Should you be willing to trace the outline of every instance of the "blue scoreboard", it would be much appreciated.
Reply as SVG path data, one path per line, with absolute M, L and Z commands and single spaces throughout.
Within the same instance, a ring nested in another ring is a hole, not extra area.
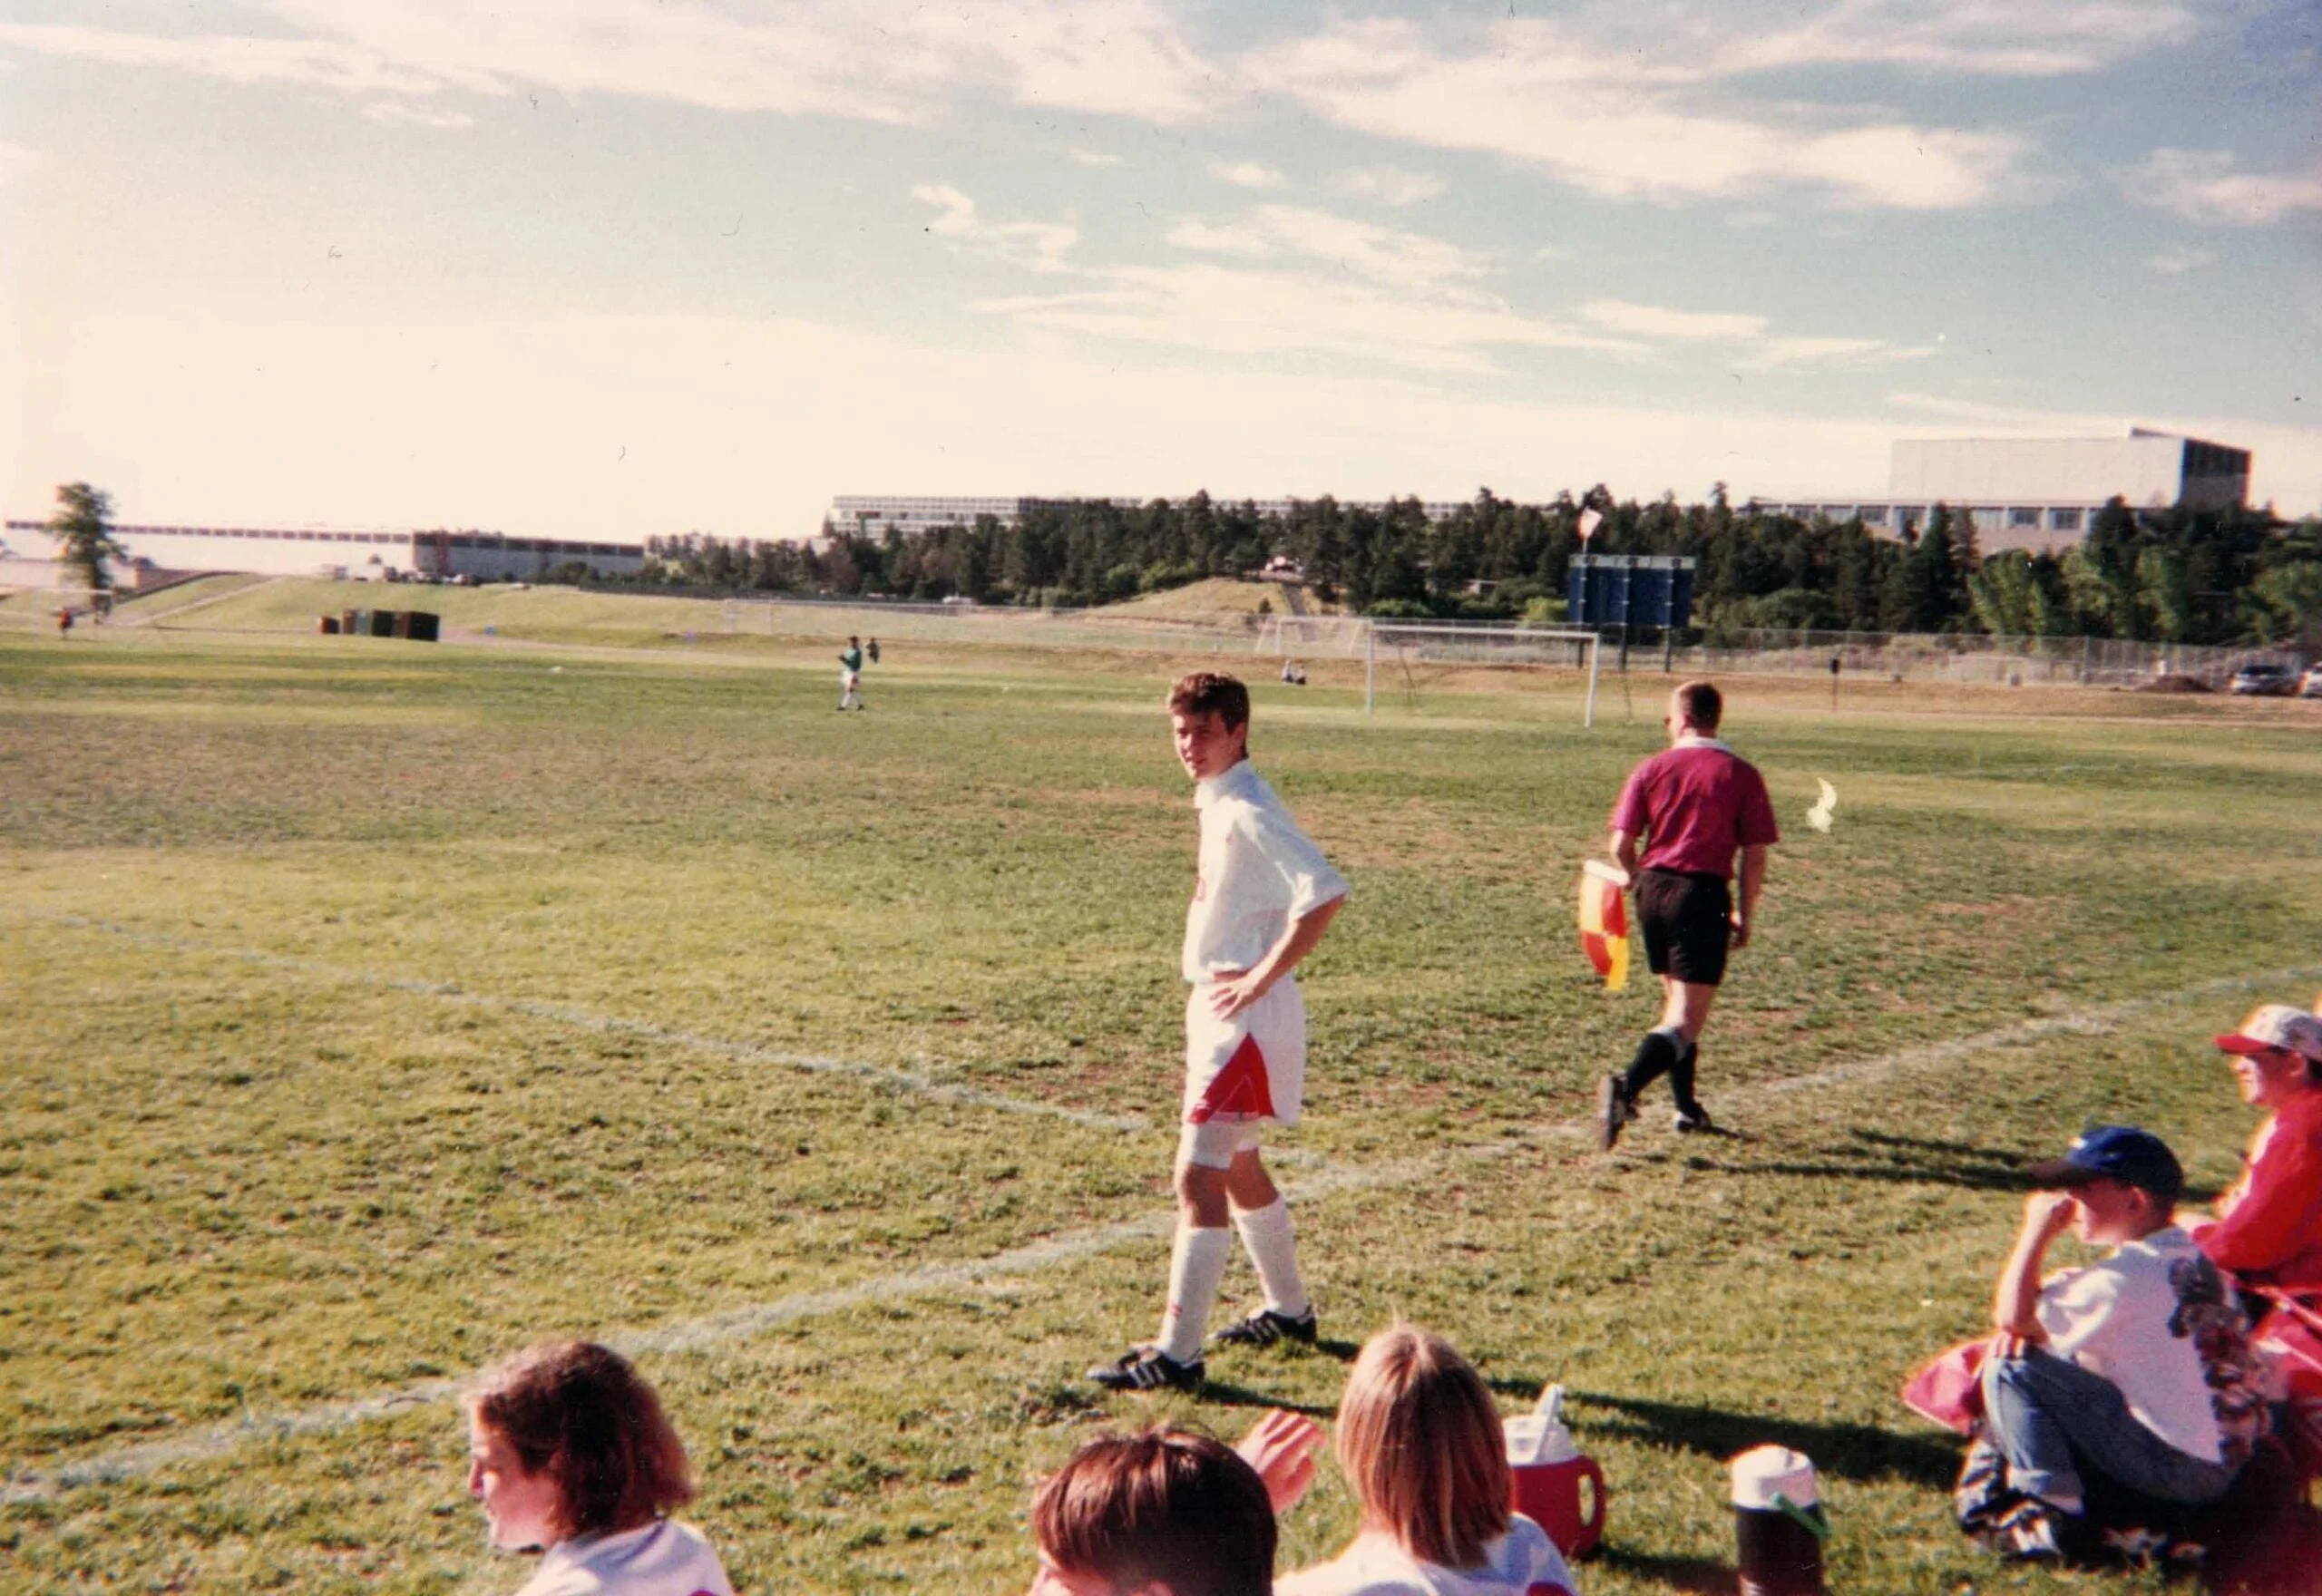
M 1581 555 L 1572 558 L 1568 573 L 1568 621 L 1576 626 L 1678 628 L 1688 627 L 1697 561 L 1686 556 Z

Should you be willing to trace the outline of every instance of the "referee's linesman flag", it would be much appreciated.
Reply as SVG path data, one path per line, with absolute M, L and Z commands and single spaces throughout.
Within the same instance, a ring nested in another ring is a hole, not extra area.
M 1579 879 L 1576 921 L 1583 950 L 1610 992 L 1625 988 L 1629 962 L 1629 938 L 1624 890 L 1628 883 L 1628 874 L 1615 866 L 1591 859 L 1585 862 Z

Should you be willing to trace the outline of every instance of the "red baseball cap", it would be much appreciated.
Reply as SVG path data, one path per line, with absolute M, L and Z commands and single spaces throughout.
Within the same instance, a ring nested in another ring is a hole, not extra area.
M 2322 1063 L 2322 1018 L 2288 1005 L 2268 1004 L 2252 1011 L 2235 1032 L 2215 1036 L 2215 1046 L 2226 1052 L 2240 1056 L 2282 1050 L 2298 1055 L 2310 1062 Z

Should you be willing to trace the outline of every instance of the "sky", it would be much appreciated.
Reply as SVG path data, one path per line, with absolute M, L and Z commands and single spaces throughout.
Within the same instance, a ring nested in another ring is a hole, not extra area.
M 1878 496 L 1897 437 L 2109 435 L 2142 423 L 2253 449 L 2253 498 L 2295 514 L 2322 511 L 2322 6 L 2310 0 L 1672 0 L 1420 5 L 1137 0 L 1012 4 L 701 0 L 0 1 L 0 508 L 44 518 L 59 482 L 93 482 L 128 523 L 480 527 L 520 535 L 807 537 L 834 493 L 1078 494 L 1545 499 L 1604 482 L 1620 497 Z

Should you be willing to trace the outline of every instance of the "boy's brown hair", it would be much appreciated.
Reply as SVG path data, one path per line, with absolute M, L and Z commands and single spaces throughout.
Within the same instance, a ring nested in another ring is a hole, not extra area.
M 1680 685 L 1674 691 L 1675 700 L 1684 718 L 1702 732 L 1715 733 L 1722 719 L 1722 698 L 1719 689 L 1707 680 L 1693 680 Z
M 597 1344 L 574 1341 L 537 1345 L 487 1372 L 467 1396 L 476 1424 L 505 1438 L 527 1474 L 548 1473 L 560 1496 L 554 1526 L 561 1538 L 638 1529 L 692 1500 L 695 1494 L 683 1445 L 651 1387 L 621 1355 Z
M 1489 1543 L 1507 1533 L 1510 1518 L 1511 1480 L 1506 1458 L 1504 1430 L 1492 1398 L 1474 1367 L 1444 1338 L 1414 1327 L 1397 1327 L 1373 1337 L 1359 1356 L 1341 1402 L 1334 1450 L 1367 1522 L 1389 1530 L 1407 1552 L 1421 1561 L 1457 1570 L 1480 1566 Z
M 1158 1581 L 1176 1596 L 1267 1596 L 1271 1590 L 1277 1530 L 1266 1488 L 1253 1467 L 1219 1440 L 1194 1432 L 1158 1426 L 1130 1435 L 1104 1435 L 1084 1444 L 1033 1495 L 1029 1520 L 1039 1548 L 1052 1564 L 1068 1575 L 1098 1579 L 1116 1590 L 1133 1591 Z
M 1172 713 L 1194 716 L 1215 712 L 1229 730 L 1248 725 L 1252 714 L 1248 689 L 1241 680 L 1230 675 L 1205 671 L 1190 673 L 1173 685 L 1166 707 Z

